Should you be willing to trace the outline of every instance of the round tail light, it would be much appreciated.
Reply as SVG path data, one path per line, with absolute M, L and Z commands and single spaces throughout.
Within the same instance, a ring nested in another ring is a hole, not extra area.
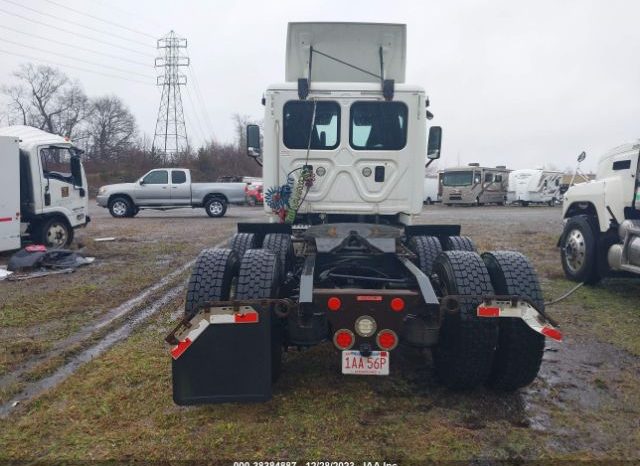
M 327 301 L 327 306 L 330 311 L 338 311 L 341 307 L 341 302 L 340 298 L 336 297 L 330 297 Z
M 343 350 L 347 350 L 354 346 L 355 338 L 354 333 L 347 329 L 341 329 L 336 332 L 333 339 L 335 346 L 339 349 Z
M 383 330 L 378 333 L 376 340 L 378 345 L 381 349 L 389 351 L 395 348 L 398 344 L 398 338 L 395 332 L 391 330 Z
M 395 312 L 401 312 L 405 307 L 405 303 L 404 299 L 397 297 L 395 298 L 394 298 L 390 301 L 390 305 L 391 309 Z

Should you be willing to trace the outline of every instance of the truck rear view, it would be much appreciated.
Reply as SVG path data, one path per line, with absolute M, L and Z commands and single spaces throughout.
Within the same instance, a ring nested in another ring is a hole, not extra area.
M 405 345 L 431 350 L 438 378 L 451 389 L 468 389 L 487 383 L 498 389 L 515 390 L 535 379 L 542 359 L 545 335 L 559 340 L 562 335 L 546 315 L 538 281 L 530 262 L 519 253 L 500 251 L 478 254 L 471 239 L 461 235 L 459 225 L 416 225 L 417 216 L 422 211 L 424 162 L 439 158 L 442 132 L 436 125 L 427 132 L 429 99 L 421 87 L 405 84 L 406 30 L 404 25 L 351 23 L 291 23 L 288 30 L 286 82 L 270 86 L 265 95 L 264 143 L 256 126 L 247 127 L 247 152 L 263 165 L 266 222 L 241 224 L 226 249 L 208 249 L 200 253 L 188 286 L 184 318 L 166 339 L 172 345 L 174 401 L 179 404 L 267 400 L 281 371 L 283 349 L 308 347 L 326 342 L 335 346 L 343 374 L 381 376 L 393 373 L 395 354 Z

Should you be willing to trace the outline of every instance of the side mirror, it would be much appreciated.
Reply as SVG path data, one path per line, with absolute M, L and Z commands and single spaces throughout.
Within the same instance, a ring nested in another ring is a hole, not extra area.
M 73 182 L 74 186 L 82 186 L 82 167 L 81 162 L 79 156 L 72 156 L 70 160 L 71 176 L 72 174 Z
M 580 162 L 584 161 L 586 157 L 586 152 L 584 151 L 582 151 L 579 156 L 578 155 L 577 161 Z
M 246 126 L 247 155 L 254 158 L 257 158 L 261 156 L 260 131 L 259 125 L 251 124 Z
M 144 178 L 141 178 L 138 182 L 138 184 L 142 186 L 143 184 L 144 186 Z
M 440 157 L 442 134 L 442 128 L 438 126 L 432 126 L 429 131 L 428 144 L 427 153 L 427 157 L 432 160 L 439 159 Z

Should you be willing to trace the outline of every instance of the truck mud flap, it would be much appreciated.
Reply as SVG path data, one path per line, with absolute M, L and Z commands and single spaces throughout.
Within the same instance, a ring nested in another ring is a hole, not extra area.
M 166 338 L 173 345 L 171 351 L 172 358 L 173 398 L 177 405 L 189 405 L 237 402 L 265 401 L 271 398 L 271 348 L 270 313 L 268 307 L 258 311 L 251 306 L 242 306 L 240 310 L 235 312 L 229 307 L 212 308 L 198 313 L 189 321 L 183 323 Z

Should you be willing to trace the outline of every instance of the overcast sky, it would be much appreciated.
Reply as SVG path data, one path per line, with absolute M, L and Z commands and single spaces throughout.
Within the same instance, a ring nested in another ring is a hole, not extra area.
M 37 58 L 60 64 L 67 75 L 79 80 L 90 97 L 112 93 L 121 97 L 136 116 L 140 130 L 153 136 L 160 92 L 154 85 L 155 42 L 150 36 L 162 36 L 172 29 L 189 41 L 188 53 L 192 59 L 188 88 L 183 96 L 189 135 L 197 145 L 206 137 L 228 142 L 234 139 L 232 113 L 262 118 L 260 99 L 267 84 L 283 81 L 286 27 L 288 21 L 347 21 L 407 23 L 408 31 L 407 83 L 423 85 L 430 97 L 433 122 L 444 128 L 442 167 L 477 161 L 489 165 L 505 164 L 511 168 L 527 168 L 551 164 L 560 169 L 574 165 L 578 152 L 587 150 L 586 168 L 594 168 L 599 155 L 610 147 L 640 138 L 640 1 L 620 1 L 396 1 L 266 1 L 244 2 L 192 0 L 177 1 L 159 0 L 0 0 L 0 84 L 10 83 L 10 73 L 21 63 Z M 91 73 L 78 67 L 104 74 L 124 76 L 137 82 Z M 112 58 L 85 51 L 78 47 L 108 53 Z M 51 37 L 64 44 L 49 42 L 34 36 Z M 90 14 L 104 22 L 72 11 Z M 137 34 L 115 24 L 147 34 Z

